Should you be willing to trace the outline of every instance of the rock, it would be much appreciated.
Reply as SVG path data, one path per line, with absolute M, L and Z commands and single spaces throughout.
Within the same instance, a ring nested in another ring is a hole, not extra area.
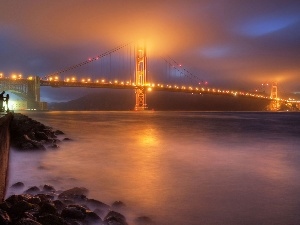
M 65 133 L 60 130 L 57 130 L 53 132 L 55 133 L 53 134 L 58 135 L 63 135 Z
M 11 222 L 11 220 L 9 216 L 6 211 L 4 211 L 0 209 L 0 224 L 3 225 L 9 225 Z
M 25 142 L 20 144 L 22 145 L 20 146 L 22 150 L 30 150 L 34 149 L 33 143 L 32 145 L 30 142 Z
M 11 205 L 7 202 L 1 202 L 0 205 L 0 209 L 2 209 L 4 211 L 8 211 L 10 206 Z
M 20 182 L 18 182 L 14 184 L 10 187 L 13 188 L 23 188 L 24 187 L 24 183 Z
M 46 202 L 42 204 L 39 211 L 41 215 L 42 214 L 51 214 L 56 215 L 58 213 L 56 208 L 54 204 L 49 202 Z
M 125 207 L 126 205 L 121 201 L 115 201 L 114 203 L 113 201 L 112 208 L 115 209 L 120 209 Z
M 64 208 L 61 213 L 61 215 L 63 218 L 80 219 L 84 219 L 86 215 L 86 210 L 81 207 L 71 206 L 67 206 L 69 207 Z
M 88 207 L 89 207 L 94 210 L 95 209 L 99 209 L 108 211 L 110 208 L 110 206 L 100 201 L 93 199 L 87 199 L 86 203 Z
M 107 210 L 103 210 L 96 208 L 94 211 L 96 214 L 102 218 L 104 218 L 107 214 L 108 211 Z
M 89 210 L 87 210 L 86 213 L 85 221 L 87 221 L 89 223 L 98 223 L 102 222 L 101 218 L 96 213 Z
M 146 216 L 140 216 L 142 217 L 138 217 L 135 219 L 135 223 L 138 225 L 149 225 L 153 224 L 153 221 L 151 220 L 152 219 Z
M 74 187 L 74 188 L 64 191 L 60 194 L 58 196 L 59 199 L 71 199 L 75 196 L 77 196 L 84 195 L 88 193 L 88 190 L 86 188 L 80 187 Z
M 18 216 L 22 214 L 27 211 L 35 208 L 35 205 L 27 202 L 27 201 L 22 200 L 18 202 L 10 207 L 9 212 L 10 215 Z
M 110 211 L 104 219 L 104 222 L 110 225 L 111 224 L 113 224 L 128 225 L 126 221 L 126 220 L 125 216 L 119 213 L 114 211 Z
M 36 140 L 40 140 L 38 141 L 43 140 L 48 140 L 49 138 L 44 132 L 38 131 L 36 133 L 35 131 L 35 136 Z
M 38 194 L 35 196 L 40 198 L 42 202 L 49 202 L 49 201 L 54 199 L 54 196 L 49 194 Z
M 19 220 L 20 221 L 15 224 L 17 225 L 42 225 L 42 224 L 38 222 L 28 218 L 21 218 L 23 219 Z
M 63 139 L 63 141 L 71 141 L 71 139 L 66 137 L 66 138 Z
M 49 146 L 49 147 L 54 149 L 59 148 L 59 145 L 55 143 L 54 143 Z
M 10 205 L 13 205 L 18 203 L 18 202 L 23 200 L 26 201 L 30 198 L 32 197 L 30 195 L 26 195 L 27 194 L 23 195 L 12 195 L 4 201 Z
M 43 191 L 50 192 L 55 192 L 55 188 L 53 186 L 45 184 L 43 187 Z
M 28 218 L 33 220 L 36 221 L 36 218 L 33 214 L 29 212 L 25 212 L 24 214 L 24 218 Z
M 68 225 L 68 224 L 64 219 L 57 215 L 53 215 L 49 214 L 48 215 L 44 215 L 39 217 L 38 220 L 42 225 Z
M 13 119 L 11 123 L 11 145 L 20 150 L 47 150 L 43 144 L 53 142 L 53 138 L 57 138 L 52 128 L 44 125 L 28 117 L 21 114 L 15 113 Z M 57 131 L 57 133 L 64 133 L 61 131 Z M 57 147 L 55 144 L 53 147 Z
M 46 150 L 45 146 L 41 143 L 38 141 L 32 140 L 31 143 L 34 147 L 33 151 L 34 150 Z
M 55 206 L 58 212 L 61 212 L 63 209 L 64 208 L 67 206 L 61 201 L 59 200 L 54 200 L 53 203 Z
M 27 200 L 27 202 L 30 202 L 28 203 L 39 205 L 41 203 L 41 199 L 38 197 L 33 197 Z
M 38 187 L 34 186 L 32 187 L 31 187 L 24 192 L 25 193 L 32 194 L 36 194 L 41 191 L 40 190 Z

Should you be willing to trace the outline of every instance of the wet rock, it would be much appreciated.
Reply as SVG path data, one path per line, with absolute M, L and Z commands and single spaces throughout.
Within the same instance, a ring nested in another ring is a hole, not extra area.
M 54 200 L 53 203 L 55 206 L 58 212 L 61 212 L 66 206 L 62 201 L 58 200 Z
M 42 225 L 42 224 L 38 222 L 28 218 L 23 218 L 17 222 L 16 225 Z
M 94 209 L 107 210 L 107 212 L 110 208 L 110 206 L 100 201 L 93 199 L 87 199 L 86 203 L 88 207 L 89 207 L 94 210 Z
M 10 197 L 5 200 L 5 202 L 9 204 L 9 205 L 13 205 L 18 203 L 18 202 L 23 200 L 26 201 L 33 196 L 29 195 L 11 195 Z
M 115 210 L 119 210 L 125 207 L 126 205 L 121 201 L 115 201 L 114 203 L 113 201 L 112 208 Z
M 104 222 L 109 225 L 114 224 L 124 225 L 128 225 L 126 221 L 126 220 L 125 216 L 119 213 L 114 211 L 110 211 L 104 219 Z
M 32 187 L 31 187 L 24 192 L 25 193 L 32 194 L 36 194 L 41 191 L 40 190 L 38 187 L 34 186 Z
M 9 212 L 10 215 L 18 216 L 24 213 L 25 212 L 35 208 L 36 206 L 36 205 L 29 203 L 26 201 L 22 200 L 18 202 L 10 207 Z
M 52 144 L 48 147 L 55 149 L 59 148 L 59 145 L 55 143 Z
M 61 213 L 61 215 L 63 218 L 80 219 L 84 219 L 86 215 L 86 212 L 84 208 L 75 206 L 69 206 L 65 208 L 64 208 Z
M 107 210 L 103 210 L 96 208 L 94 211 L 96 214 L 102 218 L 104 218 L 107 214 L 108 211 Z
M 125 217 L 120 213 L 113 211 L 108 212 L 110 208 L 109 206 L 97 200 L 86 198 L 85 194 L 89 191 L 85 188 L 78 188 L 78 187 L 67 190 L 60 193 L 62 200 L 54 200 L 54 195 L 56 195 L 60 192 L 55 191 L 54 187 L 45 184 L 41 190 L 45 193 L 40 193 L 39 188 L 35 186 L 28 189 L 27 192 L 31 193 L 36 192 L 40 194 L 35 195 L 31 194 L 13 195 L 0 204 L 0 225 L 80 225 L 127 225 Z M 93 213 L 90 209 L 91 206 L 96 209 Z M 116 202 L 115 205 L 124 205 L 119 202 Z M 75 204 L 66 204 L 66 202 L 71 203 L 75 202 Z M 105 216 L 104 222 L 101 219 Z
M 40 198 L 42 202 L 49 202 L 49 201 L 54 199 L 54 196 L 49 194 L 37 194 L 36 196 Z
M 46 150 L 44 144 L 49 143 L 53 143 L 53 138 L 57 138 L 52 128 L 44 125 L 24 115 L 15 112 L 11 125 L 11 145 L 17 149 L 20 150 L 32 151 L 33 150 Z
M 66 138 L 63 139 L 63 141 L 71 141 L 72 139 L 66 137 Z
M 53 215 L 49 214 L 48 215 L 44 215 L 39 217 L 38 220 L 42 225 L 68 225 L 68 224 L 64 219 L 57 215 Z
M 74 196 L 76 199 L 76 196 L 86 195 L 88 192 L 89 191 L 85 188 L 81 187 L 74 187 L 74 188 L 64 191 L 58 195 L 58 198 L 61 199 L 72 199 Z
M 33 212 L 25 212 L 24 214 L 24 218 L 28 218 L 36 221 L 36 218 L 33 214 Z
M 94 212 L 89 210 L 87 210 L 86 213 L 85 221 L 87 221 L 89 223 L 98 223 L 102 222 L 101 218 Z
M 60 130 L 57 130 L 53 132 L 55 133 L 53 134 L 58 135 L 63 135 L 65 133 Z
M 9 216 L 6 211 L 4 211 L 0 209 L 0 224 L 3 225 L 9 225 L 11 222 L 11 220 Z
M 39 205 L 41 203 L 41 199 L 38 197 L 33 197 L 27 200 L 27 202 L 30 202 L 28 203 Z
M 0 205 L 0 209 L 2 209 L 4 211 L 8 211 L 10 206 L 9 203 L 5 202 L 1 202 Z
M 138 225 L 152 225 L 153 223 L 152 219 L 146 216 L 140 216 L 142 217 L 138 217 L 135 219 L 135 223 Z
M 38 141 L 43 140 L 48 140 L 49 138 L 44 132 L 38 131 L 36 133 L 35 131 L 35 136 L 36 140 L 40 140 Z
M 40 142 L 38 141 L 32 140 L 31 143 L 34 147 L 34 150 L 46 150 L 45 146 Z
M 13 188 L 23 188 L 24 187 L 24 183 L 22 182 L 18 182 L 14 184 L 10 187 Z
M 46 185 L 44 185 L 42 190 L 48 192 L 55 192 L 55 188 L 53 186 L 45 184 Z
M 34 148 L 33 144 L 32 144 L 29 142 L 25 142 L 20 144 L 20 148 L 23 150 L 33 150 Z
M 51 214 L 56 215 L 58 213 L 56 208 L 54 204 L 50 202 L 46 202 L 42 204 L 40 208 L 40 211 L 38 211 L 42 214 Z

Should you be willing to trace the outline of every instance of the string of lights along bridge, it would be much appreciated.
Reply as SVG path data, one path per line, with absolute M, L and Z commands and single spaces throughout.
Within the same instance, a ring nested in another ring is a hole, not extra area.
M 153 60 L 149 61 L 145 45 L 125 44 L 97 56 L 55 72 L 42 77 L 34 76 L 23 77 L 21 74 L 17 75 L 6 76 L 0 72 L 0 86 L 1 90 L 11 90 L 22 99 L 28 102 L 27 108 L 43 109 L 47 108 L 46 103 L 40 101 L 40 90 L 41 86 L 61 87 L 111 88 L 112 89 L 133 89 L 135 92 L 135 110 L 143 110 L 147 109 L 147 103 L 146 98 L 148 93 L 152 91 L 158 91 L 179 92 L 195 94 L 210 94 L 215 95 L 238 96 L 269 100 L 273 110 L 277 110 L 281 103 L 294 103 L 300 105 L 300 101 L 282 99 L 278 97 L 278 92 L 277 83 L 272 83 L 271 92 L 270 96 L 260 93 L 214 88 L 208 87 L 207 81 L 203 81 L 200 77 L 192 73 L 174 60 L 169 57 L 158 61 Z M 77 74 L 85 74 L 90 73 L 93 75 L 87 76 L 74 76 L 75 69 Z M 96 74 L 91 72 L 97 71 Z

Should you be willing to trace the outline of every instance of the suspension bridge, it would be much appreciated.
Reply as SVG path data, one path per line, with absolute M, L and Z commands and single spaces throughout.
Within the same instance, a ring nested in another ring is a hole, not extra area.
M 204 81 L 197 75 L 195 75 L 174 60 L 169 57 L 160 59 L 159 63 L 155 62 L 149 69 L 150 65 L 145 44 L 135 45 L 137 44 L 125 44 L 104 53 L 50 74 L 42 76 L 29 76 L 25 78 L 20 75 L 14 75 L 7 77 L 0 73 L 0 91 L 10 91 L 12 92 L 27 102 L 26 108 L 33 109 L 43 110 L 47 108 L 47 103 L 40 101 L 40 88 L 47 86 L 57 88 L 71 87 L 92 88 L 127 89 L 133 89 L 135 93 L 135 101 L 132 102 L 135 110 L 147 110 L 147 93 L 153 91 L 176 92 L 188 93 L 204 95 L 206 94 L 213 95 L 234 96 L 270 100 L 270 110 L 278 110 L 281 104 L 291 105 L 295 105 L 300 109 L 300 101 L 282 99 L 278 97 L 278 90 L 277 83 L 272 83 L 271 91 L 270 95 L 260 93 L 214 88 L 208 86 L 206 81 Z M 89 69 L 85 66 L 88 64 L 94 66 L 97 73 L 89 76 L 75 76 L 73 71 L 79 71 L 78 74 L 82 73 L 86 74 Z

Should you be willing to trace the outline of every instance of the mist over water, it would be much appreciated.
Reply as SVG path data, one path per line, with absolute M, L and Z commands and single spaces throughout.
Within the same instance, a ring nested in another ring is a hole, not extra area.
M 270 113 L 190 112 L 150 112 L 63 112 L 27 113 L 30 117 L 64 132 L 74 141 L 61 143 L 59 149 L 49 149 L 44 152 L 18 152 L 12 149 L 10 156 L 9 186 L 19 181 L 25 182 L 26 187 L 51 183 L 57 190 L 80 186 L 86 187 L 90 191 L 88 196 L 110 204 L 118 199 L 126 203 L 132 216 L 147 215 L 160 225 L 236 224 L 300 224 L 300 218 L 300 113 Z M 8 189 L 7 195 L 13 194 L 15 190 Z

